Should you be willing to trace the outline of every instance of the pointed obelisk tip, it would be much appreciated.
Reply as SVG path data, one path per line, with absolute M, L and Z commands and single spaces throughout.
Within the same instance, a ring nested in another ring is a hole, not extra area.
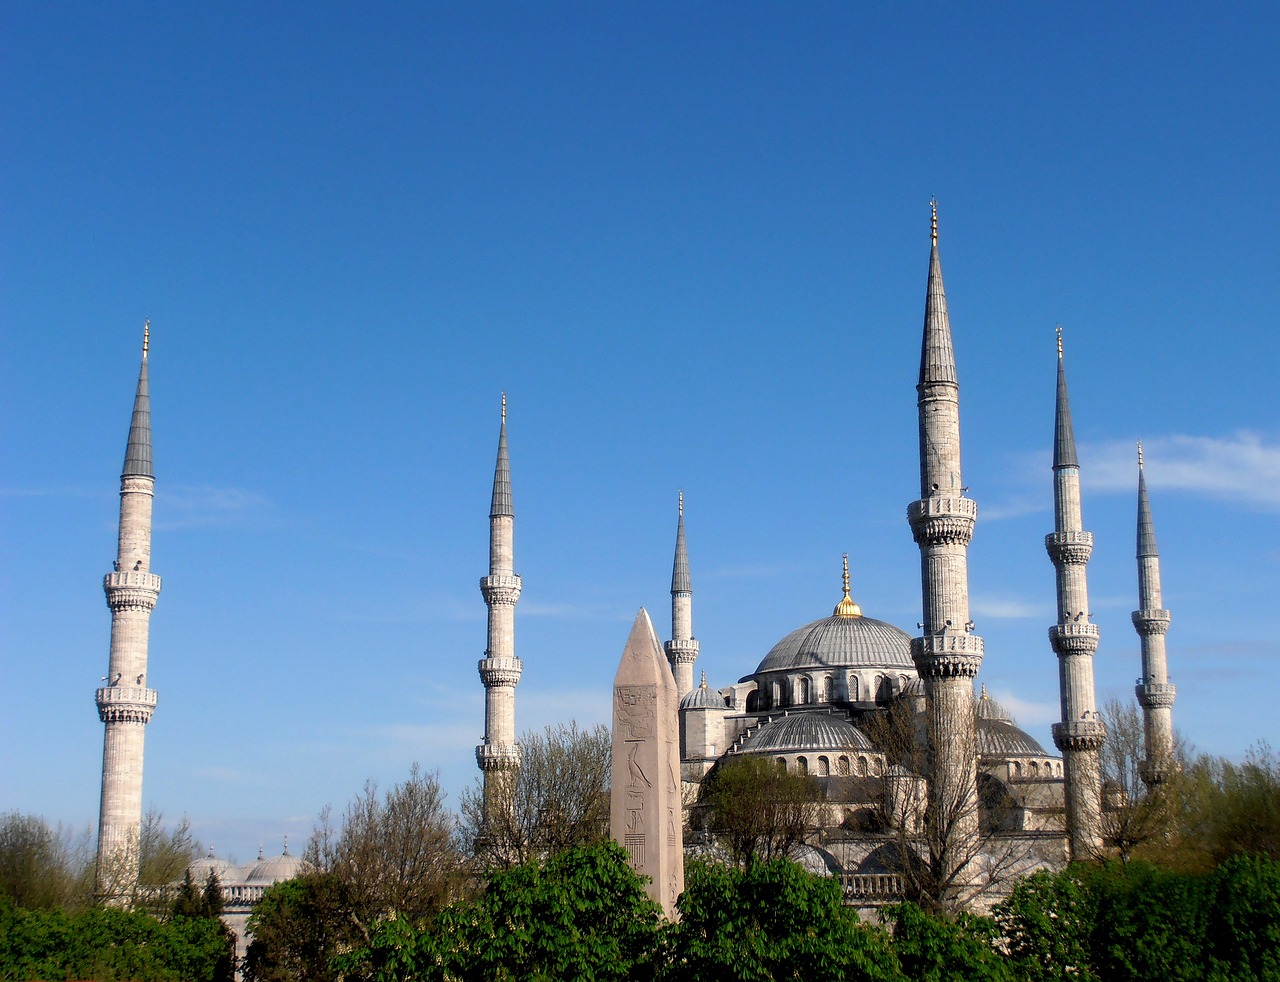
M 930 200 L 931 212 L 931 238 L 932 244 L 936 246 L 938 234 L 937 209 L 937 201 L 935 197 Z
M 652 684 L 658 681 L 666 664 L 651 620 L 646 609 L 641 607 L 637 614 L 620 660 L 614 684 Z M 668 669 L 665 674 L 670 677 Z
M 142 354 L 145 359 L 149 349 L 149 318 L 144 321 L 144 333 L 142 347 Z

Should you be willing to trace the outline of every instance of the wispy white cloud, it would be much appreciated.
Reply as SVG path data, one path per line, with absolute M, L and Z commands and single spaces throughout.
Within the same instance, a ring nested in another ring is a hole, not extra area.
M 983 617 L 997 619 L 1013 619 L 1036 618 L 1042 619 L 1052 616 L 1052 607 L 1042 602 L 1036 602 L 1015 598 L 1001 598 L 976 596 L 971 599 L 971 610 L 974 617 Z
M 1028 495 L 996 501 L 992 504 L 979 503 L 979 518 L 983 521 L 997 521 L 1018 518 L 1028 515 L 1050 511 L 1051 500 L 1042 495 L 1035 497 Z
M 990 694 L 1010 713 L 1017 725 L 1024 728 L 1043 725 L 1058 721 L 1060 713 L 1059 704 L 1051 702 L 1039 702 L 1021 699 L 1008 690 L 993 689 Z
M 268 517 L 272 509 L 272 503 L 264 496 L 241 488 L 198 485 L 180 485 L 157 490 L 157 499 L 155 528 L 159 530 L 178 530 L 196 528 L 219 528 L 240 527 L 260 523 Z
M 1143 441 L 1147 482 L 1154 489 L 1179 490 L 1243 503 L 1270 510 L 1280 510 L 1280 444 L 1273 439 L 1251 431 L 1241 431 L 1225 437 L 1173 435 Z M 1115 441 L 1101 444 L 1081 445 L 1082 481 L 1090 491 L 1132 493 L 1136 486 L 1136 445 L 1132 442 Z

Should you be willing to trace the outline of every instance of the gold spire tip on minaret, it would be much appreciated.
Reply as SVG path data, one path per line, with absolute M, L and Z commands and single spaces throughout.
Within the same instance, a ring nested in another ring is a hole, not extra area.
M 678 493 L 678 509 L 679 517 L 683 518 L 683 491 L 681 488 Z
M 1061 324 L 1056 325 L 1057 347 L 1057 351 L 1059 359 L 1062 359 L 1063 355 L 1063 329 Z
M 1137 449 L 1138 463 L 1140 470 L 1143 466 L 1144 462 L 1142 444 L 1139 439 L 1137 442 Z
M 149 318 L 144 321 L 144 334 L 142 348 L 143 357 L 145 357 L 149 349 Z
M 504 390 L 501 394 L 501 418 L 504 424 L 506 420 L 507 410 L 507 400 L 505 392 Z
M 930 199 L 931 211 L 931 240 L 935 246 L 937 242 L 937 233 L 938 229 L 937 216 L 937 202 L 936 197 Z
M 850 578 L 847 552 L 843 557 L 843 597 L 834 610 L 833 616 L 845 618 L 853 618 L 861 616 L 861 608 L 852 601 L 850 591 Z

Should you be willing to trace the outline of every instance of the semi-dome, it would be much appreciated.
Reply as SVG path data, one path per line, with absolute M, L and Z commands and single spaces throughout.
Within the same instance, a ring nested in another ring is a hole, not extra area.
M 910 652 L 910 635 L 891 624 L 865 616 L 846 616 L 837 614 L 810 623 L 790 633 L 775 645 L 758 665 L 755 674 L 841 667 L 916 672 Z
M 248 871 L 245 877 L 245 883 L 268 885 L 297 877 L 301 873 L 302 860 L 290 854 L 286 842 L 282 854 L 265 859 L 261 850 L 257 861 Z
M 813 752 L 868 751 L 874 749 L 867 737 L 842 716 L 821 712 L 790 713 L 766 723 L 745 741 L 740 752 L 746 754 Z

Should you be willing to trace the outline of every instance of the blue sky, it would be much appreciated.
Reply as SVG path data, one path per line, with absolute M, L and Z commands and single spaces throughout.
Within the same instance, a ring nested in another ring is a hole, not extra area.
M 306 837 L 322 805 L 342 806 L 370 776 L 387 786 L 418 760 L 456 797 L 474 778 L 484 699 L 474 664 L 484 651 L 487 514 L 501 390 L 509 392 L 517 561 L 526 588 L 517 610 L 518 728 L 607 719 L 609 684 L 636 608 L 646 606 L 665 635 L 677 489 L 684 487 L 701 668 L 720 686 L 748 673 L 776 640 L 835 605 L 844 551 L 863 611 L 912 631 L 920 616 L 918 561 L 904 509 L 918 491 L 914 392 L 927 266 L 929 197 L 939 199 L 942 259 L 959 361 L 965 478 L 981 510 L 970 565 L 974 618 L 988 645 L 981 678 L 1046 746 L 1056 711 L 1053 570 L 1047 559 L 1055 324 L 1062 323 L 1094 555 L 1090 571 L 1099 697 L 1130 697 L 1136 674 L 1133 441 L 1143 439 L 1162 555 L 1176 724 L 1197 748 L 1237 757 L 1259 737 L 1275 741 L 1280 648 L 1267 617 L 1279 588 L 1280 437 L 1273 343 L 1280 308 L 1276 10 L 1264 5 L 1041 5 L 637 4 L 9 4 L 0 9 L 1 329 L 5 332 L 0 633 L 10 700 L 1 731 L 0 804 L 80 827 L 96 822 L 102 732 L 91 696 L 106 666 L 109 619 L 99 584 L 114 555 L 118 485 L 143 319 L 149 317 L 157 493 L 152 567 L 166 582 L 152 621 L 150 675 L 161 703 L 147 734 L 145 799 L 238 859 Z

